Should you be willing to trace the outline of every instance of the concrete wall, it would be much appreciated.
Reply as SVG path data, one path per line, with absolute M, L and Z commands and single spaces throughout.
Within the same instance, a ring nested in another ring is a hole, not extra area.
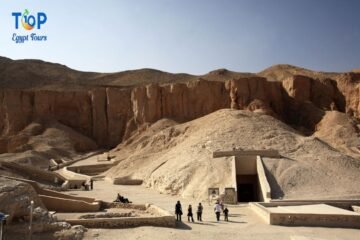
M 271 188 L 268 182 L 262 160 L 261 156 L 245 156 L 237 157 L 233 156 L 231 160 L 232 162 L 232 175 L 233 185 L 237 194 L 237 175 L 257 175 L 257 181 L 258 185 L 257 187 L 259 200 L 267 202 L 271 201 Z M 238 201 L 237 196 L 236 197 L 236 201 Z
M 291 206 L 306 205 L 314 204 L 314 202 L 304 202 L 304 204 L 300 202 L 295 203 L 285 202 L 279 202 L 275 203 L 250 203 L 251 209 L 255 212 L 267 223 L 273 225 L 296 226 L 306 226 L 329 227 L 356 228 L 360 228 L 360 215 L 331 214 L 325 214 L 295 213 L 277 213 L 271 212 L 267 207 L 287 206 Z
M 342 215 L 316 214 L 294 213 L 270 213 L 270 224 L 273 225 L 296 226 L 307 226 L 330 227 L 354 228 L 360 228 L 360 216 L 350 215 Z
M 261 157 L 259 156 L 257 156 L 256 163 L 256 165 L 260 189 L 259 187 L 259 195 L 260 201 L 269 202 L 271 201 L 271 189 L 269 183 L 268 183 Z
M 99 211 L 100 209 L 100 204 L 99 202 L 95 202 L 91 203 L 79 200 L 68 199 L 56 197 L 47 196 L 43 195 L 39 195 L 40 198 L 49 211 L 68 212 L 92 212 Z
M 269 203 L 263 203 L 261 204 L 267 207 L 278 206 L 296 206 L 301 205 L 320 204 L 325 204 L 347 210 L 352 210 L 352 206 L 356 205 L 360 205 L 360 200 L 271 200 L 271 202 Z
M 262 218 L 266 223 L 270 224 L 270 212 L 262 205 L 258 203 L 250 203 L 249 205 L 252 210 L 256 213 L 258 214 L 258 216 Z
M 236 174 L 239 175 L 255 175 L 257 174 L 256 163 L 256 156 L 243 156 L 239 157 L 236 157 Z
M 277 150 L 233 150 L 231 151 L 217 151 L 213 152 L 213 158 L 225 157 L 234 156 L 238 157 L 247 156 L 256 156 L 271 157 L 276 158 L 281 156 Z

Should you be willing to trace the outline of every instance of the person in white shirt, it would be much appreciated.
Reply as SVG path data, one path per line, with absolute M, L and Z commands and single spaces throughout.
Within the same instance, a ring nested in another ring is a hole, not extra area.
M 218 200 L 215 205 L 214 209 L 216 216 L 217 221 L 220 221 L 220 215 L 222 208 Z

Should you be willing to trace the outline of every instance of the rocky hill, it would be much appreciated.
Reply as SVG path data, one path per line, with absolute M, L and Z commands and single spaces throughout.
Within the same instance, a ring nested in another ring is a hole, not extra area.
M 137 181 L 143 181 L 145 185 L 154 188 L 163 193 L 203 198 L 207 197 L 207 190 L 209 186 L 231 186 L 232 182 L 231 169 L 231 158 L 212 158 L 212 152 L 220 150 L 230 150 L 234 148 L 246 150 L 277 149 L 282 157 L 279 159 L 263 158 L 264 163 L 268 170 L 267 174 L 272 190 L 272 198 L 321 199 L 347 199 L 360 197 L 360 190 L 355 183 L 360 181 L 360 160 L 348 156 L 333 148 L 315 136 L 306 137 L 280 121 L 261 112 L 253 112 L 237 110 L 223 109 L 186 123 L 178 124 L 170 120 L 160 120 L 145 130 L 136 134 L 115 148 L 112 153 L 120 163 L 107 172 L 106 176 L 113 179 L 120 178 L 122 183 L 129 183 Z M 323 139 L 337 139 L 332 136 L 327 136 Z M 359 139 L 356 141 L 355 145 L 360 143 Z M 360 153 L 360 149 L 357 149 L 358 157 Z
M 121 163 L 106 174 L 111 178 L 120 177 L 142 181 L 147 185 L 165 192 L 192 194 L 201 184 L 212 185 L 219 181 L 229 181 L 228 176 L 211 174 L 216 167 L 230 168 L 226 161 L 215 164 L 209 157 L 212 151 L 236 146 L 245 149 L 276 148 L 287 158 L 275 162 L 270 159 L 264 163 L 280 188 L 274 197 L 291 197 L 295 194 L 308 194 L 310 188 L 315 189 L 321 197 L 360 195 L 350 182 L 358 182 L 360 153 L 359 136 L 360 98 L 360 72 L 332 73 L 317 72 L 288 65 L 276 65 L 258 73 L 240 73 L 219 69 L 200 76 L 185 74 L 175 74 L 149 69 L 136 70 L 114 73 L 96 73 L 76 71 L 62 65 L 35 60 L 12 60 L 0 57 L 0 161 L 16 161 L 23 164 L 31 164 L 45 168 L 50 158 L 70 159 L 78 154 L 102 148 L 114 148 L 113 153 Z M 325 182 L 331 182 L 333 189 L 324 187 Z

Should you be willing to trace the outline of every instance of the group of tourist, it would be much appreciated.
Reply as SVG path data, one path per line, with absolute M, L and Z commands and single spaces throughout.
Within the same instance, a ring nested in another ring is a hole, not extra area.
M 215 205 L 214 207 L 214 211 L 216 216 L 216 220 L 219 221 L 220 221 L 220 217 L 222 211 L 224 215 L 224 221 L 228 221 L 228 216 L 229 210 L 225 207 L 223 203 L 217 200 Z M 180 201 L 177 201 L 176 205 L 175 206 L 175 211 L 176 219 L 177 221 L 181 221 L 181 217 L 183 213 L 182 208 Z M 200 202 L 197 207 L 197 212 L 196 210 L 197 217 L 197 221 L 203 222 L 202 221 L 203 206 Z M 188 211 L 187 215 L 188 219 L 188 222 L 194 222 L 192 206 L 191 203 L 188 207 Z

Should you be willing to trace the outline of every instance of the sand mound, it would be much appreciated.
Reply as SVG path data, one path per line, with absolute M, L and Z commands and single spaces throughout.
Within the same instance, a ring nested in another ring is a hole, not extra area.
M 79 133 L 68 127 L 57 122 L 47 122 L 45 123 L 33 122 L 16 135 L 0 139 L 1 144 L 0 148 L 4 154 L 0 154 L 0 161 L 15 161 L 24 164 L 31 164 L 38 167 L 47 168 L 51 158 L 57 160 L 61 159 L 65 161 L 74 157 L 81 153 L 97 149 L 97 146 L 95 142 L 89 138 Z
M 264 159 L 265 164 L 268 170 L 268 175 L 274 195 L 273 197 L 298 198 L 327 198 L 350 197 L 354 195 L 360 196 L 360 191 L 355 183 L 360 180 L 360 162 L 338 152 L 321 141 L 313 137 L 304 137 L 283 123 L 270 116 L 257 113 L 224 109 L 187 123 L 168 127 L 158 132 L 154 132 L 151 127 L 133 137 L 131 143 L 121 144 L 112 152 L 121 163 L 107 171 L 107 176 L 111 178 L 119 177 L 142 180 L 146 186 L 152 187 L 163 193 L 176 194 L 205 198 L 208 187 L 227 186 L 231 185 L 231 167 L 229 159 L 212 159 L 212 152 L 218 150 L 228 150 L 236 147 L 244 150 L 257 149 L 277 149 L 284 158 L 278 159 Z
M 314 135 L 322 140 L 326 142 L 336 149 L 360 160 L 360 123 L 358 120 L 354 119 L 343 113 L 335 111 L 328 111 L 323 118 L 316 127 L 317 130 Z

